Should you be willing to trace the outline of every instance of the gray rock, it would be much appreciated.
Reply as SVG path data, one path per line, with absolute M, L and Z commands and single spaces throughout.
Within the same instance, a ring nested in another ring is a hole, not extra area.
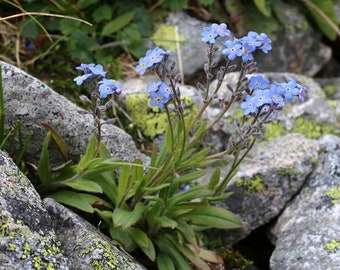
M 255 54 L 255 59 L 261 72 L 288 72 L 307 75 L 311 77 L 318 73 L 325 64 L 331 59 L 332 51 L 329 47 L 322 43 L 322 34 L 311 27 L 306 18 L 297 8 L 292 5 L 282 3 L 278 5 L 275 4 L 276 13 L 280 14 L 279 20 L 283 22 L 282 27 L 271 36 L 273 49 L 268 54 L 258 53 Z M 183 12 L 171 12 L 166 19 L 167 24 L 176 26 L 180 35 L 185 36 L 185 41 L 180 44 L 184 75 L 186 84 L 192 85 L 196 86 L 197 80 L 205 81 L 205 75 L 203 71 L 203 65 L 206 61 L 206 57 L 207 45 L 201 41 L 201 32 L 203 27 L 211 25 L 199 21 Z M 219 61 L 226 58 L 220 54 L 214 61 Z M 221 50 L 225 46 L 216 41 L 217 47 Z
M 42 203 L 49 213 L 53 221 L 53 226 L 58 238 L 61 242 L 61 249 L 67 258 L 71 269 L 77 270 L 94 269 L 124 269 L 128 270 L 147 269 L 135 261 L 130 255 L 113 245 L 107 237 L 102 234 L 92 225 L 68 209 L 53 200 L 53 199 L 47 198 Z
M 268 143 L 262 143 L 258 144 L 254 152 L 241 165 L 239 170 L 227 186 L 226 192 L 234 192 L 222 205 L 237 215 L 246 225 L 240 229 L 225 232 L 221 236 L 225 243 L 229 245 L 235 243 L 249 235 L 252 231 L 260 226 L 269 222 L 279 215 L 286 205 L 299 190 L 307 177 L 312 171 L 318 156 L 318 144 L 316 141 L 307 139 L 300 134 L 290 134 L 278 138 Z
M 65 141 L 68 147 L 68 151 L 71 159 L 75 160 L 79 159 L 79 155 L 84 153 L 89 139 L 93 133 L 93 119 L 91 115 L 79 113 L 82 109 L 37 79 L 27 74 L 23 71 L 15 67 L 4 62 L 0 62 L 2 69 L 5 110 L 5 119 L 7 127 L 15 124 L 17 120 L 21 120 L 23 137 L 27 136 L 29 131 L 33 131 L 34 135 L 31 143 L 27 151 L 28 155 L 27 160 L 34 163 L 39 159 L 42 143 L 47 133 L 41 123 L 46 123 L 54 128 Z M 103 125 L 103 140 L 108 148 L 112 156 L 129 161 L 139 158 L 146 162 L 148 158 L 140 153 L 137 149 L 130 135 L 113 125 Z M 50 154 L 53 164 L 60 164 L 62 160 L 57 150 L 52 148 Z
M 340 138 L 331 135 L 327 135 L 320 139 L 320 153 L 316 168 L 303 187 L 301 191 L 285 209 L 272 230 L 274 242 L 276 247 L 270 260 L 270 266 L 272 270 L 303 269 L 327 269 L 334 270 L 339 269 L 340 261 L 340 184 Z
M 0 244 L 0 270 L 19 269 L 69 269 L 66 257 L 62 253 L 60 243 L 53 229 L 51 218 L 43 207 L 39 196 L 27 178 L 24 176 L 5 152 L 0 151 Z

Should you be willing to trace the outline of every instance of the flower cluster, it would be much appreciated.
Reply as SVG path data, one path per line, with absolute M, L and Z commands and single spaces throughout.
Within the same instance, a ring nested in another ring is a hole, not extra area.
M 299 97 L 300 101 L 304 101 L 305 91 L 305 87 L 297 83 L 293 78 L 289 78 L 289 82 L 281 82 L 283 83 L 276 82 L 273 84 L 269 84 L 269 81 L 265 79 L 262 75 L 257 75 L 250 77 L 249 82 L 250 93 L 246 95 L 245 100 L 241 104 L 241 108 L 243 109 L 244 115 L 253 114 L 259 112 L 268 112 L 269 110 L 280 109 L 284 106 L 284 100 L 291 100 L 294 96 Z
M 144 74 L 146 70 L 159 63 L 166 59 L 168 56 L 172 54 L 172 52 L 168 51 L 166 51 L 158 47 L 155 48 L 147 51 L 146 55 L 144 57 L 140 58 L 139 63 L 136 67 L 135 70 L 142 75 Z
M 251 31 L 245 36 L 239 39 L 235 38 L 231 40 L 222 41 L 222 44 L 227 47 L 223 50 L 222 49 L 222 54 L 226 55 L 229 60 L 234 60 L 238 57 L 242 57 L 242 61 L 245 62 L 253 60 L 253 52 L 258 49 L 267 54 L 270 49 L 271 51 L 271 40 L 267 36 L 267 35 L 263 33 L 259 34 L 255 32 Z
M 78 86 L 82 85 L 86 80 L 92 80 L 100 78 L 102 78 L 102 80 L 97 84 L 99 85 L 98 90 L 101 98 L 106 98 L 108 95 L 113 94 L 119 95 L 121 93 L 122 89 L 122 84 L 116 80 L 108 79 L 105 78 L 107 71 L 104 71 L 103 66 L 98 64 L 98 66 L 92 63 L 90 64 L 82 64 L 79 66 L 75 68 L 84 72 L 84 74 L 75 78 L 74 79 L 74 80 Z
M 147 86 L 146 94 L 147 93 L 149 93 L 151 98 L 150 103 L 151 106 L 157 106 L 161 109 L 163 109 L 166 103 L 172 98 L 173 94 L 171 86 L 167 83 L 163 81 L 154 81 L 154 82 Z
M 217 37 L 228 37 L 231 35 L 229 29 L 228 31 L 227 26 L 225 23 L 219 24 L 214 23 L 209 27 L 204 27 L 202 32 L 201 33 L 202 39 L 200 39 L 204 42 L 210 43 L 211 44 L 215 43 Z

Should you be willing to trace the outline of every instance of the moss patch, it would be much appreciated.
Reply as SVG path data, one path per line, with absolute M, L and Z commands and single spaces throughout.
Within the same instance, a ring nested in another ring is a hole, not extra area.
M 148 94 L 130 94 L 126 96 L 126 109 L 133 121 L 137 126 L 143 133 L 143 134 L 152 138 L 156 136 L 165 132 L 167 125 L 167 116 L 165 110 L 161 110 L 155 107 L 148 105 L 150 101 Z M 198 110 L 196 106 L 193 103 L 190 97 L 183 95 L 181 99 L 184 105 L 184 114 L 186 117 L 193 114 L 197 114 Z M 170 117 L 176 117 L 176 113 L 172 112 Z
M 255 178 L 249 179 L 250 180 L 237 179 L 235 182 L 237 187 L 245 187 L 247 196 L 253 192 L 260 192 L 265 190 L 262 180 L 259 175 L 256 175 Z
M 290 167 L 286 169 L 279 169 L 277 170 L 277 174 L 281 176 L 289 176 L 298 175 L 299 171 L 294 167 Z
M 265 129 L 264 136 L 265 137 L 267 141 L 271 141 L 280 136 L 286 133 L 286 130 L 284 126 L 281 122 L 275 121 L 271 123 L 267 125 L 266 125 Z

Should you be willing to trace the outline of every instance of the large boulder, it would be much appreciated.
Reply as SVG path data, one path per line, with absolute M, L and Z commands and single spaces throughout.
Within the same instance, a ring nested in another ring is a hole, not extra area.
M 320 155 L 315 169 L 303 186 L 300 193 L 290 202 L 278 219 L 271 232 L 273 242 L 275 249 L 270 260 L 270 266 L 272 270 L 301 269 L 339 269 L 340 261 L 340 169 L 340 137 L 329 135 L 320 138 Z
M 18 120 L 21 121 L 22 133 L 25 139 L 30 131 L 35 132 L 27 150 L 27 160 L 32 163 L 36 163 L 39 158 L 43 141 L 47 133 L 42 124 L 45 123 L 54 128 L 57 132 L 65 141 L 71 159 L 75 161 L 79 159 L 79 155 L 84 153 L 89 139 L 93 133 L 94 127 L 92 115 L 81 113 L 82 109 L 63 96 L 57 93 L 45 84 L 21 70 L 4 62 L 0 62 L 2 69 L 5 111 L 5 123 L 8 130 L 11 125 L 15 125 Z M 102 125 L 103 140 L 112 156 L 129 161 L 139 158 L 146 162 L 148 158 L 140 153 L 137 149 L 130 135 L 113 125 Z M 63 162 L 57 150 L 52 148 L 50 154 L 53 164 L 59 164 Z
M 27 270 L 40 269 L 72 269 L 76 270 L 83 269 L 127 269 L 132 270 L 145 268 L 129 256 L 125 251 L 116 247 L 94 227 L 68 209 L 62 206 L 51 199 L 45 199 L 43 203 L 38 194 L 28 179 L 24 176 L 5 152 L 0 151 L 0 266 L 0 270 L 8 270 L 23 269 Z

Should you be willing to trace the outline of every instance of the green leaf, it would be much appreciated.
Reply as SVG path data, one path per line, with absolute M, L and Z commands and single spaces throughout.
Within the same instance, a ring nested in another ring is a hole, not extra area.
M 132 239 L 142 250 L 145 254 L 151 261 L 155 261 L 156 257 L 156 254 L 154 246 L 152 242 L 149 238 L 146 233 L 139 229 L 137 228 L 131 227 L 127 229 L 129 234 Z
M 169 228 L 173 229 L 177 227 L 177 222 L 171 219 L 166 216 L 156 216 L 155 218 L 154 216 L 154 220 L 157 224 L 158 223 L 159 226 L 163 228 Z
M 102 220 L 109 224 L 110 224 L 110 223 L 112 219 L 112 213 L 113 215 L 112 211 L 110 211 L 106 210 L 102 211 L 96 208 L 94 208 L 94 210 L 99 216 Z
M 104 193 L 108 198 L 112 204 L 117 205 L 117 187 L 114 176 L 113 176 L 106 174 L 102 174 L 97 177 L 97 181 L 98 185 L 100 185 Z
M 77 3 L 77 5 L 80 9 L 84 9 L 90 6 L 91 5 L 95 4 L 99 1 L 97 0 L 79 0 Z
M 77 208 L 78 209 L 88 213 L 92 213 L 95 211 L 94 210 L 91 204 L 83 198 L 82 197 L 81 195 L 76 192 L 67 190 L 62 190 L 48 195 L 52 198 L 54 199 L 60 203 Z
M 86 168 L 87 168 L 89 162 L 90 162 L 96 157 L 97 147 L 97 140 L 95 136 L 96 135 L 92 135 L 88 143 L 86 151 L 84 156 L 81 157 L 81 159 L 77 165 L 76 170 L 78 172 L 80 172 Z
M 96 159 L 95 164 L 96 162 L 95 166 L 93 166 L 84 173 L 83 176 L 85 178 L 90 178 L 95 177 L 103 173 L 108 172 L 113 172 L 120 167 L 122 163 L 121 160 L 118 160 L 114 159 L 101 161 L 98 159 Z M 89 165 L 88 163 L 86 166 Z
M 82 198 L 83 198 L 94 207 L 97 207 L 98 205 L 98 208 L 105 207 L 110 209 L 114 209 L 113 208 L 112 204 L 108 202 L 102 198 L 92 194 L 84 193 L 77 193 L 80 194 Z M 112 213 L 111 210 L 110 212 Z M 111 215 L 110 218 L 111 220 Z
M 132 237 L 128 231 L 126 230 L 124 230 L 120 227 L 110 227 L 109 232 L 110 230 L 110 235 L 112 239 L 117 241 L 118 242 L 123 245 L 124 249 L 129 252 L 129 251 L 133 251 L 136 248 L 135 243 L 132 239 Z
M 210 190 L 214 190 L 214 189 L 219 182 L 220 180 L 220 168 L 216 168 L 212 174 L 210 178 L 210 180 L 207 187 Z
M 332 0 L 306 0 L 302 2 L 306 5 L 306 6 L 315 20 L 317 24 L 321 30 L 329 39 L 333 40 L 337 37 L 337 32 L 339 33 L 340 31 L 338 27 L 339 23 L 334 7 L 334 4 Z
M 78 179 L 78 180 L 71 182 L 65 182 L 65 184 L 75 190 L 82 191 L 98 193 L 102 193 L 103 191 L 100 185 L 90 180 L 88 180 Z
M 131 184 L 131 179 L 130 168 L 132 167 L 124 165 L 126 166 L 122 166 L 118 181 L 117 194 L 117 205 L 119 206 L 123 204 L 125 202 L 123 201 L 126 197 L 126 195 Z
M 244 225 L 234 214 L 227 210 L 222 208 L 208 205 L 205 206 L 197 207 L 188 213 L 184 214 L 181 219 L 191 222 L 196 225 L 205 226 L 216 228 L 227 229 L 238 228 Z
M 199 0 L 199 3 L 206 6 L 212 5 L 214 2 L 214 0 Z
M 183 202 L 185 203 L 198 198 L 202 198 L 204 186 L 194 186 L 188 190 L 178 193 L 168 200 L 167 205 L 169 208 L 173 206 Z
M 168 8 L 173 11 L 179 11 L 183 9 L 187 8 L 188 4 L 188 0 L 165 0 L 161 2 L 161 7 L 166 8 Z
M 161 254 L 157 255 L 157 266 L 159 270 L 176 270 L 175 266 L 170 257 L 164 254 Z
M 143 190 L 149 193 L 154 193 L 159 191 L 165 188 L 170 186 L 170 184 L 168 183 L 163 183 L 165 184 L 161 184 L 154 187 L 144 187 Z
M 164 235 L 173 243 L 171 244 L 176 245 L 177 249 L 188 259 L 199 269 L 204 270 L 210 270 L 210 268 L 208 264 L 206 263 L 198 256 L 197 252 L 189 248 L 189 245 L 178 245 L 176 239 L 173 237 L 169 235 Z
M 51 134 L 52 133 L 48 132 L 45 137 L 42 148 L 39 161 L 37 167 L 37 173 L 40 180 L 42 184 L 47 184 L 51 182 L 51 178 L 52 178 L 50 169 L 51 170 L 50 166 L 49 159 L 48 147 L 51 135 Z
M 101 5 L 94 10 L 92 14 L 92 17 L 95 22 L 98 23 L 102 21 L 109 20 L 112 18 L 112 9 L 109 5 L 105 4 L 104 4 L 102 5 Z
M 270 1 L 262 0 L 253 0 L 256 6 L 261 13 L 267 17 L 269 17 L 271 14 Z
M 207 170 L 197 170 L 199 171 L 195 171 L 182 175 L 180 175 L 176 180 L 178 184 L 179 185 L 191 183 L 194 180 L 196 180 L 201 177 L 207 174 Z
M 42 124 L 47 131 L 51 133 L 52 138 L 56 144 L 58 149 L 63 157 L 64 161 L 67 161 L 68 159 L 67 147 L 64 141 L 60 135 L 49 125 L 46 123 L 42 123 Z
M 143 215 L 147 207 L 140 202 L 138 202 L 133 210 L 134 211 L 128 211 L 120 208 L 116 208 L 113 213 L 112 219 L 115 227 L 119 227 L 120 226 L 124 229 L 130 227 L 138 222 Z
M 127 25 L 134 17 L 135 14 L 136 13 L 131 11 L 123 14 L 117 17 L 113 20 L 109 22 L 109 23 L 105 25 L 102 31 L 102 36 L 108 36 L 116 32 Z
M 177 247 L 177 243 L 175 246 L 168 238 L 166 238 L 164 234 L 162 234 L 157 236 L 157 237 L 154 241 L 158 248 L 160 249 L 162 253 L 168 255 L 172 260 L 173 264 L 174 264 L 176 269 L 185 270 L 192 270 L 192 268 L 189 264 L 185 259 Z

